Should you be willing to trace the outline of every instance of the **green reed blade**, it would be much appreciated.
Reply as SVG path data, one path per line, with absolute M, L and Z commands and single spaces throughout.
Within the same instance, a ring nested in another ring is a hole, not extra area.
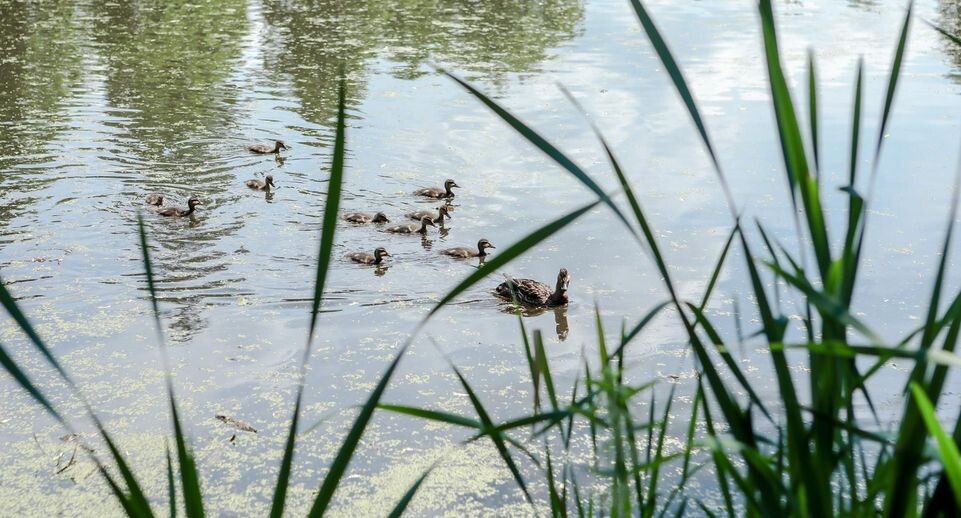
M 528 490 L 527 486 L 504 441 L 504 437 L 499 433 L 491 433 L 490 437 L 501 457 L 504 461 L 528 502 L 533 506 L 533 500 Z M 495 427 L 488 413 L 473 390 L 470 385 L 457 367 L 451 364 L 451 368 L 453 369 L 461 384 L 467 393 L 476 412 L 485 430 L 493 430 Z
M 47 410 L 50 415 L 63 425 L 67 424 L 63 417 L 54 407 L 37 387 L 33 383 L 27 374 L 8 354 L 2 344 L 0 344 L 0 364 L 10 375 L 33 399 Z
M 554 384 L 550 369 L 548 360 L 544 346 L 542 335 L 540 329 L 534 331 L 534 340 L 535 360 L 539 366 L 540 371 L 550 400 L 553 412 L 557 412 L 559 407 Z
M 804 207 L 804 213 L 820 273 L 826 280 L 831 258 L 828 235 L 820 200 L 817 179 L 810 174 L 800 130 L 789 88 L 781 66 L 772 5 L 770 0 L 761 0 L 759 6 L 769 82 L 784 162 L 791 187 L 792 197 L 795 193 L 799 194 Z
M 908 5 L 899 38 L 898 43 L 892 62 L 891 70 L 885 95 L 884 107 L 878 134 L 876 147 L 874 155 L 874 164 L 872 170 L 871 184 L 873 185 L 874 181 L 874 177 L 878 168 L 879 159 L 889 118 L 893 104 L 902 65 L 904 53 L 907 41 L 913 8 L 913 0 L 911 0 Z
M 814 163 L 816 171 L 821 172 L 820 162 L 818 128 L 817 89 L 816 73 L 814 53 L 812 49 L 809 49 L 808 56 L 808 107 L 810 123 L 811 145 L 813 152 Z
M 435 463 L 426 469 L 422 474 L 415 482 L 405 493 L 395 506 L 387 518 L 400 518 L 403 514 L 422 484 L 435 468 L 437 464 Z
M 640 0 L 631 0 L 632 5 L 647 36 L 658 56 L 668 73 L 679 95 L 680 95 L 710 157 L 727 200 L 728 205 L 732 215 L 736 213 L 735 206 L 727 181 L 724 175 L 712 143 L 693 97 L 681 70 L 656 26 L 653 20 Z
M 162 329 L 155 281 L 146 232 L 143 221 L 142 215 L 138 214 L 138 225 L 139 241 L 142 254 L 142 259 L 155 321 L 156 330 L 158 334 L 158 344 L 161 353 L 169 404 L 174 428 L 181 482 L 183 491 L 186 517 L 194 518 L 201 518 L 205 515 L 199 477 L 193 456 L 189 449 L 181 423 L 177 407 L 166 349 L 166 344 Z
M 619 208 L 615 205 L 610 197 L 578 166 L 558 149 L 537 133 L 495 102 L 465 81 L 440 68 L 439 71 L 459 84 L 466 89 L 532 144 L 546 154 L 559 165 L 568 171 L 584 185 L 594 192 L 600 200 L 610 208 L 635 238 L 639 240 L 636 230 L 629 224 L 627 219 Z
M 168 493 L 168 498 L 170 509 L 170 518 L 176 518 L 177 514 L 177 509 L 176 486 L 174 480 L 172 461 L 169 446 L 165 438 L 164 442 L 165 446 L 166 468 L 167 473 Z
M 426 409 L 402 405 L 381 403 L 375 406 L 379 409 L 411 416 L 423 419 L 435 421 L 453 425 L 483 430 L 483 426 L 480 421 L 462 416 L 445 412 Z
M 932 403 L 925 393 L 924 389 L 916 382 L 912 382 L 909 386 L 928 431 L 936 441 L 943 466 L 955 498 L 955 502 L 961 502 L 961 455 L 957 445 L 941 426 L 939 422 Z
M 410 344 L 413 337 L 411 337 L 403 346 L 384 373 L 373 391 L 372 391 L 343 442 L 322 483 L 308 515 L 312 518 L 323 516 L 346 470 L 364 432 L 391 378 Z
M 282 518 L 284 510 L 295 448 L 297 430 L 299 422 L 306 376 L 306 366 L 309 360 L 331 259 L 342 189 L 346 148 L 346 82 L 345 71 L 342 66 L 338 86 L 338 106 L 334 145 L 325 201 L 322 228 L 319 246 L 308 334 L 301 364 L 299 380 L 293 413 L 272 501 L 270 518 Z M 324 481 L 325 487 L 330 474 L 335 474 L 328 501 L 341 476 L 332 471 Z M 351 455 L 347 454 L 346 460 L 339 457 L 334 461 L 342 460 L 345 469 Z M 314 510 L 318 506 L 315 499 Z

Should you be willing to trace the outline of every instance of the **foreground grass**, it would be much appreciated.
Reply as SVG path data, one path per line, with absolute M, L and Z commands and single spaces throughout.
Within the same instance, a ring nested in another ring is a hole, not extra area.
M 858 167 L 862 81 L 860 67 L 855 85 L 848 184 L 841 187 L 849 202 L 842 236 L 832 236 L 822 207 L 815 63 L 811 56 L 806 104 L 809 126 L 803 129 L 780 60 L 773 8 L 769 0 L 758 4 L 771 95 L 789 192 L 799 239 L 796 253 L 768 237 L 763 220 L 748 231 L 742 223 L 708 130 L 682 72 L 641 0 L 630 0 L 639 21 L 673 83 L 710 158 L 731 213 L 731 232 L 700 300 L 681 300 L 653 229 L 628 178 L 597 127 L 593 127 L 628 203 L 623 207 L 559 149 L 471 85 L 445 72 L 595 195 L 597 200 L 544 225 L 497 255 L 445 294 L 412 333 L 366 399 L 317 489 L 308 515 L 324 515 L 375 412 L 386 411 L 470 429 L 470 442 L 489 440 L 530 504 L 544 496 L 532 494 L 531 476 L 543 483 L 551 515 L 661 516 L 667 514 L 782 516 L 882 515 L 887 516 L 950 516 L 961 504 L 961 419 L 942 420 L 934 413 L 950 369 L 961 364 L 954 351 L 961 331 L 961 295 L 943 292 L 960 186 L 955 184 L 941 254 L 923 326 L 894 343 L 883 341 L 851 311 L 868 225 L 868 209 L 911 25 L 912 11 L 909 5 L 897 41 L 868 179 Z M 454 365 L 450 365 L 474 409 L 468 416 L 380 401 L 403 355 L 427 320 L 460 294 L 599 205 L 607 207 L 640 246 L 650 252 L 668 296 L 611 339 L 598 314 L 596 357 L 584 361 L 583 373 L 569 389 L 556 385 L 540 331 L 529 333 L 518 314 L 523 347 L 533 387 L 532 413 L 496 423 L 466 376 Z M 665 446 L 674 393 L 657 400 L 651 383 L 629 383 L 625 374 L 625 350 L 655 316 L 670 306 L 681 322 L 696 362 L 696 380 L 682 449 L 669 452 Z M 778 401 L 764 401 L 756 394 L 759 381 L 742 371 L 730 345 L 705 312 L 732 247 L 741 249 L 761 327 L 753 333 L 763 345 L 775 377 Z M 316 330 L 334 240 L 347 140 L 342 86 L 309 324 L 289 432 L 274 488 L 270 516 L 284 515 L 290 481 L 295 470 L 305 372 Z M 128 516 L 153 516 L 154 510 L 135 473 L 62 364 L 52 354 L 1 282 L 0 301 L 37 351 L 80 399 L 107 449 L 107 458 L 89 451 L 105 483 Z M 155 291 L 148 235 L 139 221 L 143 265 L 164 362 L 174 448 L 166 455 L 167 507 L 190 516 L 204 516 L 204 494 L 191 449 L 180 422 L 174 383 L 170 376 Z M 867 383 L 894 358 L 911 363 L 896 431 L 881 430 Z M 74 427 L 0 345 L 0 364 L 26 392 L 69 432 Z M 780 300 L 791 296 L 803 300 L 800 339 L 794 339 Z M 713 479 L 719 498 L 708 502 L 686 488 L 694 477 Z M 398 501 L 391 516 L 401 515 L 434 468 L 427 468 Z M 575 434 L 590 443 L 589 463 L 571 454 Z M 867 403 L 874 418 L 865 420 L 854 409 L 859 400 Z M 769 292 L 771 281 L 787 284 L 791 293 Z M 807 361 L 803 373 L 794 367 L 799 358 Z

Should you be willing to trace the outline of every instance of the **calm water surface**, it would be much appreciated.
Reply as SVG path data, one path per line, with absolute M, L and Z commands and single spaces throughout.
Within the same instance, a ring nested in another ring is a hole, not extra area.
M 551 138 L 610 190 L 616 185 L 587 126 L 556 87 L 561 82 L 581 100 L 616 149 L 650 214 L 684 297 L 698 299 L 731 225 L 711 169 L 687 117 L 625 0 L 369 2 L 307 1 L 47 2 L 31 6 L 0 0 L 0 273 L 131 455 L 153 496 L 164 495 L 162 430 L 169 426 L 158 356 L 139 259 L 135 222 L 144 194 L 161 191 L 176 205 L 195 195 L 205 204 L 190 220 L 146 215 L 179 394 L 214 513 L 262 515 L 268 503 L 292 405 L 297 365 L 304 343 L 336 109 L 337 70 L 347 68 L 349 128 L 344 210 L 384 211 L 399 220 L 406 211 L 434 208 L 409 193 L 454 177 L 461 186 L 447 230 L 419 238 L 348 225 L 338 229 L 336 253 L 308 380 L 305 422 L 325 421 L 300 441 L 293 509 L 305 507 L 359 403 L 418 320 L 477 263 L 440 257 L 437 250 L 487 238 L 502 249 L 540 225 L 592 199 L 583 188 L 428 64 L 440 63 L 474 82 Z M 961 128 L 961 54 L 915 22 L 877 186 L 874 219 L 858 302 L 861 316 L 892 341 L 919 324 L 937 257 Z M 791 247 L 795 241 L 751 2 L 654 1 L 649 6 L 678 56 L 710 126 L 739 204 Z M 431 461 L 445 459 L 410 508 L 417 515 L 531 512 L 488 444 L 459 446 L 463 433 L 404 418 L 378 414 L 337 497 L 343 515 L 384 514 Z M 614 218 L 599 208 L 503 272 L 551 281 L 561 266 L 573 272 L 571 307 L 528 317 L 526 326 L 543 330 L 560 383 L 570 386 L 583 354 L 595 356 L 594 304 L 600 304 L 609 331 L 635 320 L 666 297 L 655 268 Z M 866 61 L 865 166 L 903 8 L 900 2 L 809 2 L 778 4 L 783 51 L 794 85 L 800 88 L 808 47 L 820 58 L 822 151 L 829 211 L 839 223 L 845 198 L 832 192 L 845 181 L 854 68 L 860 55 Z M 497 276 L 442 312 L 410 350 L 385 399 L 468 414 L 472 411 L 447 362 L 460 365 L 498 420 L 527 411 L 531 397 L 516 319 L 488 294 Z M 84 461 L 57 475 L 75 448 L 23 393 L 2 377 L 0 407 L 1 514 L 118 514 L 91 465 Z M 677 429 L 683 431 L 692 365 L 674 316 L 667 311 L 629 352 L 637 381 L 680 378 Z M 711 311 L 725 333 L 734 333 L 733 312 L 740 307 L 748 332 L 757 326 L 737 254 L 722 278 Z M 78 419 L 81 413 L 6 318 L 0 337 Z M 946 26 L 959 27 L 957 3 L 923 1 L 917 13 Z M 384 245 L 394 256 L 384 270 L 353 265 L 343 255 Z M 281 159 L 247 154 L 244 144 L 278 138 L 293 146 Z M 765 355 L 746 344 L 743 361 L 763 386 L 769 378 Z M 242 182 L 272 174 L 279 189 L 270 195 L 247 190 Z M 260 433 L 240 433 L 213 418 L 223 413 L 251 423 Z M 895 391 L 881 395 L 881 408 L 895 408 L 902 396 Z

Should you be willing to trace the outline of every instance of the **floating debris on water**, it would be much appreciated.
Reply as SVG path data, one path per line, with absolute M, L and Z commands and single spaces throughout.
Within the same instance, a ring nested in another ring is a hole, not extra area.
M 225 415 L 219 414 L 214 417 L 220 421 L 226 424 L 233 426 L 238 429 L 244 431 L 248 432 L 257 433 L 257 430 L 250 425 L 242 421 L 236 419 L 232 417 Z

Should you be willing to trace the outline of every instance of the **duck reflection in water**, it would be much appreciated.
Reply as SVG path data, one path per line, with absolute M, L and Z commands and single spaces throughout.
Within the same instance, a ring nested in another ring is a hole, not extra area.
M 501 311 L 507 314 L 515 315 L 519 312 L 523 318 L 530 318 L 537 317 L 549 312 L 553 312 L 555 323 L 555 329 L 556 335 L 559 341 L 565 341 L 569 334 L 568 311 L 568 306 L 563 306 L 551 308 L 545 307 L 535 307 L 517 306 L 512 303 L 508 303 L 501 306 Z

